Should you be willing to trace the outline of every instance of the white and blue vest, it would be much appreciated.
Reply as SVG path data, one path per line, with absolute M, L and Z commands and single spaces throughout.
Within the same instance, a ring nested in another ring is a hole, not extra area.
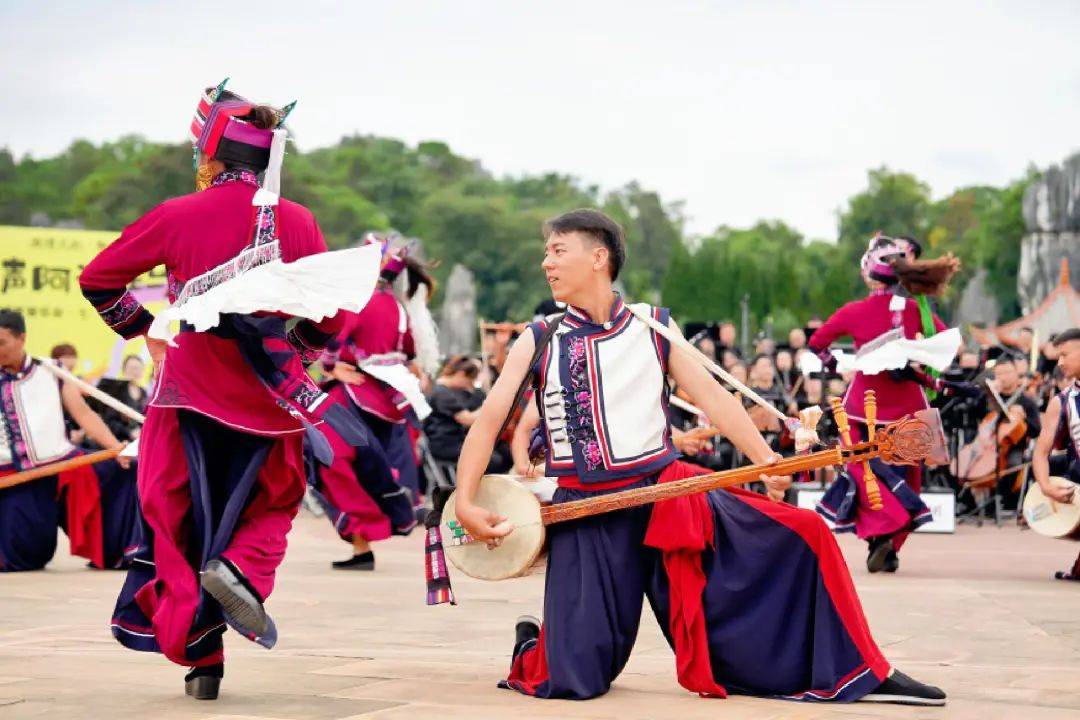
M 0 469 L 22 470 L 65 458 L 75 453 L 76 449 L 68 440 L 58 379 L 28 356 L 22 370 L 14 375 L 0 370 Z
M 667 382 L 669 342 L 632 315 L 618 297 L 608 322 L 595 324 L 586 312 L 570 306 L 534 369 L 533 379 L 546 447 L 546 475 L 557 477 L 576 475 L 583 485 L 657 473 L 676 459 L 668 417 L 669 386 Z M 636 305 L 666 326 L 670 315 L 668 309 Z M 530 324 L 534 339 L 538 343 L 547 322 Z
M 1080 483 L 1080 382 L 1075 382 L 1059 394 L 1061 409 L 1055 441 L 1055 446 L 1060 447 L 1064 444 L 1068 463 L 1067 475 L 1072 481 Z

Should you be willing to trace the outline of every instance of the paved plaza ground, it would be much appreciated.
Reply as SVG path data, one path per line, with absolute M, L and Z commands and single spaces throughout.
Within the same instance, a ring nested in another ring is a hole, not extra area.
M 900 668 L 951 693 L 949 706 L 937 710 L 877 705 L 811 705 L 743 698 L 705 701 L 680 689 L 675 680 L 671 654 L 647 610 L 635 655 L 609 695 L 589 702 L 537 701 L 494 687 L 506 668 L 515 616 L 540 610 L 543 575 L 494 584 L 454 576 L 460 606 L 424 607 L 420 533 L 379 544 L 376 574 L 330 571 L 329 562 L 348 553 L 324 520 L 303 514 L 290 536 L 290 551 L 269 606 L 281 632 L 278 646 L 269 652 L 229 635 L 227 675 L 218 702 L 198 702 L 182 695 L 182 670 L 157 656 L 127 651 L 112 640 L 106 627 L 122 574 L 90 571 L 73 558 L 59 556 L 45 572 L 0 576 L 0 718 L 100 718 L 112 720 L 232 719 L 493 720 L 507 718 L 723 718 L 903 718 L 1043 719 L 1080 717 L 1080 585 L 1051 581 L 1052 572 L 1068 564 L 1080 545 L 1045 539 L 1012 527 L 963 528 L 953 536 L 917 535 L 905 550 L 900 574 L 868 576 L 863 564 L 863 546 L 849 536 L 840 539 L 875 633 L 887 656 Z

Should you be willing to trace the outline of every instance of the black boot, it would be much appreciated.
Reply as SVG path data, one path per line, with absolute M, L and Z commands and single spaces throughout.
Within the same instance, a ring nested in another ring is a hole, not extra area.
M 238 628 L 257 637 L 263 637 L 270 625 L 269 618 L 257 593 L 244 576 L 225 557 L 210 561 L 200 575 L 200 583 L 203 589 L 221 604 L 223 610 Z
M 220 686 L 224 669 L 223 662 L 217 664 L 193 668 L 185 677 L 185 691 L 187 695 L 199 700 L 214 700 L 218 698 Z
M 889 552 L 893 551 L 891 537 L 885 536 L 872 537 L 868 540 L 869 550 L 866 564 L 867 568 L 870 573 L 876 573 L 885 569 L 886 559 Z
M 939 688 L 921 683 L 895 669 L 892 674 L 872 692 L 861 698 L 861 701 L 870 702 L 928 706 L 942 706 L 946 704 L 946 694 Z
M 540 634 L 540 622 L 536 617 L 528 615 L 523 615 L 517 619 L 515 627 L 515 642 L 513 650 L 512 657 L 516 657 L 521 651 L 526 643 L 538 639 Z
M 884 571 L 888 573 L 895 573 L 899 567 L 899 561 L 897 552 L 894 550 L 890 550 L 886 555 L 884 567 Z
M 331 562 L 334 569 L 345 570 L 373 571 L 375 568 L 375 560 L 373 552 L 369 551 L 361 554 L 356 554 L 348 560 Z

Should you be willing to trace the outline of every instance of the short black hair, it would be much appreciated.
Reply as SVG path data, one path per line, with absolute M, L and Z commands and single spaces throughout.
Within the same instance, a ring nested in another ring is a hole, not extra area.
M 1066 330 L 1056 336 L 1053 342 L 1054 346 L 1058 347 L 1072 340 L 1080 340 L 1080 328 L 1072 328 L 1067 330 Z
M 26 332 L 26 325 L 24 316 L 19 311 L 8 309 L 0 309 L 0 328 L 5 328 L 16 335 L 24 335 Z
M 620 225 L 602 212 L 593 209 L 583 208 L 564 213 L 546 221 L 543 226 L 543 234 L 545 238 L 553 234 L 564 234 L 574 232 L 580 232 L 589 236 L 606 247 L 609 252 L 609 270 L 612 281 L 617 279 L 626 259 L 626 245 L 623 231 Z
M 1009 352 L 1003 352 L 995 361 L 995 366 L 1003 364 L 1010 364 L 1015 366 L 1020 357 L 1013 353 Z

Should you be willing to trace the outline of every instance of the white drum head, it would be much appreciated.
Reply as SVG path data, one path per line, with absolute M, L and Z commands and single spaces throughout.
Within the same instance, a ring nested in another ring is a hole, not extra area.
M 1064 504 L 1050 500 L 1043 493 L 1037 483 L 1031 483 L 1023 502 L 1023 515 L 1029 526 L 1038 533 L 1049 537 L 1060 538 L 1068 537 L 1080 528 L 1080 487 L 1074 494 L 1070 503 Z M 1050 482 L 1054 484 L 1068 487 L 1074 484 L 1063 478 L 1051 477 Z
M 513 476 L 501 475 L 487 475 L 480 481 L 474 504 L 507 518 L 515 528 L 496 549 L 489 550 L 485 543 L 477 542 L 454 545 L 456 519 L 456 492 L 450 496 L 443 511 L 441 528 L 445 554 L 454 566 L 471 577 L 488 580 L 501 580 L 526 574 L 542 550 L 545 534 L 541 521 L 540 504 L 531 491 Z

